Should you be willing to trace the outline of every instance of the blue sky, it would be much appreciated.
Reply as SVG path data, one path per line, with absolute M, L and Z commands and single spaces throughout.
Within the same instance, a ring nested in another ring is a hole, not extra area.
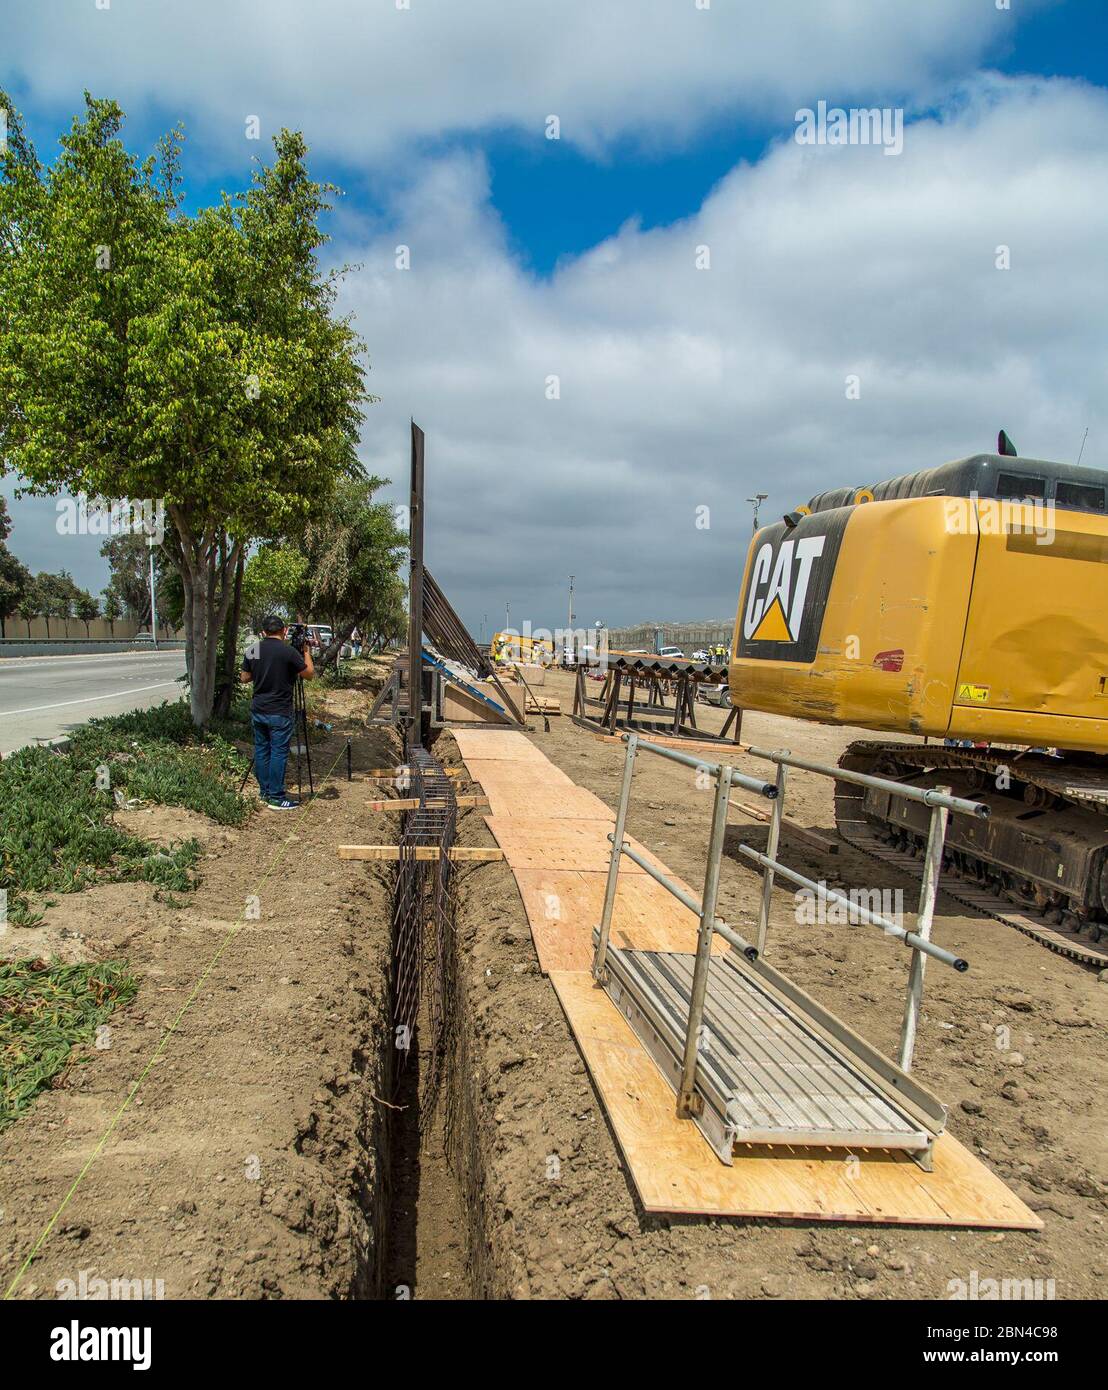
M 730 616 L 749 520 L 745 497 L 765 490 L 780 509 L 827 485 L 865 481 L 987 447 L 1002 423 L 1026 452 L 1059 458 L 1089 424 L 1085 463 L 1105 462 L 1094 441 L 1103 383 L 1104 251 L 1087 232 L 1089 183 L 1103 177 L 1108 10 L 1102 0 L 936 1 L 926 9 L 860 0 L 829 19 L 824 6 L 796 0 L 792 22 L 744 0 L 718 0 L 698 15 L 693 0 L 501 5 L 490 0 L 415 0 L 405 16 L 391 3 L 207 3 L 189 9 L 115 0 L 106 15 L 84 0 L 16 1 L 0 70 L 45 157 L 85 87 L 121 100 L 136 149 L 180 119 L 188 131 L 185 171 L 193 207 L 242 184 L 259 145 L 242 139 L 243 116 L 305 129 L 315 172 L 347 190 L 333 223 L 335 258 L 361 262 L 344 298 L 368 343 L 381 405 L 372 409 L 362 448 L 368 466 L 404 481 L 404 421 L 413 413 L 427 428 L 432 495 L 428 559 L 474 628 L 505 606 L 539 626 L 562 620 L 565 574 L 578 573 L 579 609 L 610 622 Z M 793 138 L 795 109 L 819 101 L 903 109 L 905 154 L 886 161 L 879 150 L 800 151 Z M 33 568 L 68 568 L 95 590 L 105 581 L 94 541 L 59 551 L 50 502 L 15 503 L 13 547 Z M 684 542 L 648 568 L 640 556 L 677 527 Z M 851 411 L 838 385 L 853 364 L 867 385 Z M 993 249 L 1016 241 L 1009 278 L 995 273 Z M 711 276 L 689 273 L 696 246 L 712 245 Z M 989 362 L 963 356 L 972 335 L 993 342 Z M 410 277 L 395 273 L 397 243 L 413 247 Z M 713 510 L 707 535 L 690 521 L 697 504 Z M 560 116 L 562 139 L 544 138 L 548 113 Z M 552 402 L 543 387 L 553 375 L 562 391 Z

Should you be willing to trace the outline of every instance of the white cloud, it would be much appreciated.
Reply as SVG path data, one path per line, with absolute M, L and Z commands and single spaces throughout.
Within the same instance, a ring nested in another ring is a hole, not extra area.
M 608 620 L 730 615 L 749 529 L 748 495 L 764 490 L 778 512 L 828 486 L 870 482 L 994 446 L 996 429 L 1006 427 L 1024 454 L 1071 461 L 1090 423 L 1085 464 L 1104 464 L 1108 267 L 1100 240 L 1108 161 L 1108 97 L 1070 83 L 986 79 L 965 92 L 938 118 L 908 125 L 900 158 L 873 148 L 806 148 L 784 141 L 756 165 L 734 169 L 693 218 L 645 233 L 633 225 L 540 281 L 513 262 L 489 203 L 487 173 L 481 157 L 461 154 L 431 166 L 365 246 L 342 249 L 364 264 L 343 292 L 369 345 L 381 404 L 371 408 L 365 434 L 366 461 L 404 485 L 407 418 L 413 414 L 428 432 L 429 563 L 475 627 L 485 611 L 498 624 L 508 598 L 515 618 L 547 623 L 561 618 L 566 574 L 578 574 L 579 610 Z M 398 240 L 412 246 L 412 270 L 392 269 Z M 543 385 L 551 373 L 561 377 L 561 400 L 546 400 Z M 713 508 L 709 532 L 693 527 L 697 504 Z M 861 376 L 861 400 L 846 400 L 846 374 Z M 694 269 L 696 247 L 711 247 L 711 271 Z M 999 244 L 1011 247 L 1011 270 L 994 268 Z
M 925 103 L 950 76 L 964 74 L 1011 36 L 1016 17 L 980 0 L 933 0 L 913 5 L 857 0 L 846 6 L 822 0 L 717 0 L 704 10 L 693 0 L 411 0 L 407 10 L 390 0 L 195 0 L 173 3 L 115 0 L 102 10 L 90 0 L 30 0 L 6 10 L 3 67 L 37 103 L 72 111 L 84 87 L 115 97 L 135 116 L 148 109 L 162 119 L 185 112 L 194 135 L 223 152 L 257 148 L 244 141 L 244 119 L 257 114 L 267 136 L 282 124 L 302 128 L 315 147 L 360 163 L 399 156 L 411 141 L 507 127 L 542 137 L 544 120 L 552 112 L 562 119 L 562 138 L 595 149 L 623 134 L 666 141 L 686 136 L 705 121 L 726 113 L 753 114 L 786 126 L 795 108 L 824 98 L 872 102 L 878 93 Z

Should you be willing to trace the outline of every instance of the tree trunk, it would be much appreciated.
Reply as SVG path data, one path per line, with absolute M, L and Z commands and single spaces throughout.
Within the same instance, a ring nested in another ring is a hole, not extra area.
M 315 664 L 317 671 L 321 671 L 336 661 L 338 654 L 350 635 L 366 615 L 354 617 L 337 630 L 336 634 L 329 645 L 320 655 L 319 659 Z
M 185 607 L 184 617 L 186 664 L 189 677 L 190 709 L 194 724 L 199 728 L 205 727 L 212 718 L 219 637 L 231 603 L 234 587 L 231 581 L 245 548 L 243 541 L 233 540 L 223 531 L 194 533 L 188 517 L 179 505 L 171 504 L 168 509 L 174 527 L 168 533 L 182 579 Z
M 241 617 L 242 590 L 245 555 L 244 551 L 240 551 L 236 567 L 233 598 L 223 630 L 224 661 L 215 702 L 215 717 L 223 719 L 229 716 L 237 674 L 237 639 Z

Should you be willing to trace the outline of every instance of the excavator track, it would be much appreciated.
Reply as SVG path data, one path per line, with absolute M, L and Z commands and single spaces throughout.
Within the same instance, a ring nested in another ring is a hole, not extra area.
M 986 886 L 962 879 L 945 870 L 940 879 L 940 891 L 967 907 L 986 914 L 1028 936 L 1050 950 L 1086 966 L 1108 969 L 1108 952 L 1078 930 L 1048 924 L 1004 900 Z M 873 771 L 876 760 L 887 752 L 899 762 L 920 767 L 962 769 L 975 765 L 992 777 L 1002 762 L 997 750 L 974 750 L 896 743 L 880 744 L 863 741 L 850 745 L 838 765 L 858 771 Z M 837 781 L 835 797 L 836 824 L 841 837 L 853 847 L 912 876 L 919 877 L 919 857 L 886 843 L 861 808 L 863 797 L 855 785 Z M 1061 772 L 1041 765 L 1047 761 L 1019 759 L 1013 750 L 1011 766 L 1019 766 L 1019 780 L 1043 787 L 1048 793 L 1100 809 L 1102 797 L 1108 803 L 1103 774 L 1080 768 Z

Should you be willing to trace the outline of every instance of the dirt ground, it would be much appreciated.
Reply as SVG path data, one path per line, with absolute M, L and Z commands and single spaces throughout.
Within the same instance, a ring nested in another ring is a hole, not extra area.
M 6 1289 L 55 1213 L 62 1211 L 16 1296 L 55 1298 L 60 1280 L 158 1279 L 169 1297 L 604 1298 L 945 1298 L 955 1277 L 1052 1279 L 1057 1298 L 1104 1297 L 1108 1201 L 1103 1068 L 1106 983 L 1007 927 L 941 900 L 934 936 L 972 961 L 969 975 L 930 966 L 915 1068 L 951 1107 L 949 1127 L 1044 1218 L 1041 1234 L 652 1217 L 639 1209 L 612 1135 L 550 984 L 540 975 L 513 875 L 499 862 L 458 866 L 457 993 L 447 1092 L 454 1105 L 423 1113 L 418 1066 L 391 1076 L 388 995 L 390 868 L 336 859 L 338 843 L 393 840 L 398 818 L 365 809 L 374 784 L 345 781 L 342 763 L 302 817 L 260 811 L 238 830 L 161 808 L 128 812 L 129 823 L 154 840 L 197 834 L 205 847 L 200 890 L 165 901 L 148 885 L 110 885 L 60 899 L 41 929 L 9 929 L 2 955 L 127 956 L 142 985 L 136 1002 L 112 1017 L 109 1049 L 92 1048 L 0 1138 L 0 1272 Z M 895 1045 L 908 966 L 903 949 L 864 927 L 799 926 L 791 893 L 776 889 L 768 945 L 771 960 L 886 1051 Z M 694 885 L 703 873 L 709 797 L 681 767 L 643 756 L 636 775 L 629 830 Z M 532 738 L 557 765 L 614 807 L 624 752 L 556 716 Z M 326 697 L 333 733 L 316 749 L 316 768 L 326 768 L 353 730 L 355 774 L 397 762 L 396 743 L 362 726 L 373 692 L 340 688 Z M 849 886 L 902 888 L 910 910 L 916 885 L 845 846 L 831 859 L 789 839 L 785 855 L 801 872 Z M 727 840 L 720 911 L 737 924 L 754 923 L 759 880 L 736 856 L 740 841 L 763 848 L 766 830 L 735 815 Z M 744 736 L 833 763 L 856 732 L 751 715 Z M 789 814 L 831 833 L 830 784 L 798 773 L 789 785 Z M 492 844 L 480 810 L 459 815 L 459 843 Z M 569 679 L 552 673 L 543 692 L 570 704 Z M 448 733 L 434 747 L 443 762 L 461 761 Z M 256 893 L 261 914 L 235 923 Z M 701 722 L 718 728 L 722 714 L 704 710 Z M 178 1026 L 165 1032 L 201 982 Z
M 6 1290 L 86 1164 L 88 1168 L 14 1293 L 20 1297 L 56 1297 L 59 1281 L 102 1278 L 160 1281 L 164 1297 L 332 1297 L 372 1295 L 378 1268 L 374 1211 L 386 1199 L 381 1168 L 381 1040 L 387 997 L 389 890 L 385 877 L 336 858 L 338 842 L 392 837 L 396 818 L 366 812 L 367 782 L 347 782 L 340 759 L 314 802 L 299 813 L 278 814 L 259 808 L 241 828 L 216 827 L 197 814 L 161 806 L 124 813 L 129 828 L 160 842 L 195 835 L 204 843 L 201 887 L 194 893 L 160 896 L 150 884 L 111 884 L 59 898 L 39 929 L 10 929 L 0 944 L 4 957 L 57 954 L 69 960 L 125 956 L 141 982 L 136 1002 L 112 1016 L 107 1049 L 89 1047 L 0 1139 L 0 1277 Z M 341 750 L 353 692 L 336 690 L 319 713 L 334 721 L 334 733 L 313 748 L 313 768 L 319 781 Z M 364 736 L 359 719 L 354 771 L 396 762 L 395 749 L 383 735 Z M 141 1075 L 141 1087 L 120 1115 L 132 1084 Z M 166 1030 L 191 998 L 187 1011 L 170 1033 Z
M 915 1071 L 950 1107 L 949 1130 L 994 1169 L 1046 1222 L 1040 1234 L 653 1217 L 639 1211 L 614 1141 L 550 984 L 539 975 L 515 881 L 505 864 L 470 868 L 464 880 L 460 942 L 469 1064 L 480 1078 L 475 1101 L 480 1159 L 469 1179 L 484 1182 L 484 1227 L 476 1259 L 484 1291 L 517 1297 L 656 1298 L 663 1297 L 944 1298 L 952 1278 L 1053 1278 L 1056 1298 L 1104 1297 L 1106 1287 L 1105 1220 L 1108 1215 L 1108 1151 L 1103 1067 L 1108 983 L 998 922 L 962 912 L 949 898 L 940 900 L 933 936 L 972 961 L 966 976 L 930 964 Z M 775 889 L 767 954 L 774 963 L 886 1052 L 896 1049 L 908 963 L 904 949 L 864 926 L 800 926 L 792 892 Z M 638 762 L 628 830 L 694 885 L 702 878 L 710 807 L 692 772 L 644 755 Z M 552 761 L 614 808 L 624 752 L 559 717 L 532 737 Z M 828 858 L 789 838 L 787 860 L 807 876 L 849 886 L 901 888 L 910 913 L 919 886 L 845 846 Z M 748 714 L 743 738 L 833 763 L 858 731 Z M 729 828 L 719 910 L 738 926 L 755 921 L 760 879 L 737 858 L 737 844 L 765 847 L 766 828 L 734 814 Z M 832 835 L 831 782 L 794 773 L 788 793 L 789 815 Z M 570 708 L 571 682 L 555 672 L 544 690 Z M 719 728 L 723 713 L 708 709 L 699 715 L 704 727 Z M 456 744 L 441 741 L 440 756 L 457 760 Z M 467 832 L 474 842 L 493 842 L 484 828 Z

